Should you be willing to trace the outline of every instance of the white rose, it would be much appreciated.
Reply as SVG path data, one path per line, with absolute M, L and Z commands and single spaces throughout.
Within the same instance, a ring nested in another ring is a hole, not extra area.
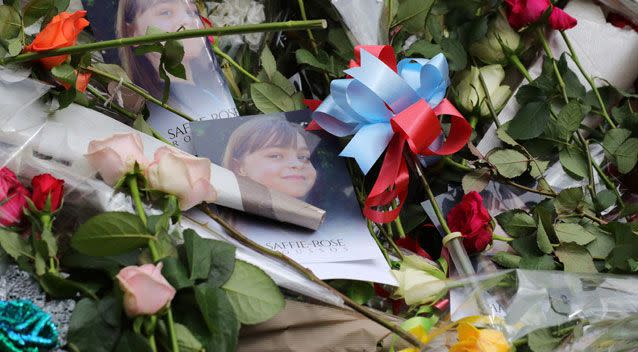
M 473 112 L 477 113 L 481 116 L 489 116 L 490 112 L 487 104 L 486 95 L 479 77 L 479 71 L 482 75 L 494 108 L 498 112 L 509 98 L 511 91 L 509 87 L 505 85 L 500 85 L 506 75 L 503 69 L 500 65 L 490 65 L 479 68 L 472 66 L 469 71 L 466 70 L 456 88 L 460 103 L 463 109 L 468 112 Z
M 440 269 L 414 254 L 405 258 L 401 266 L 400 270 L 391 270 L 398 282 L 398 289 L 394 294 L 404 298 L 407 305 L 421 304 L 433 301 L 445 290 L 446 286 L 444 281 L 445 275 Z
M 507 61 L 506 53 L 504 53 L 503 46 L 508 50 L 515 52 L 519 51 L 521 42 L 519 34 L 511 28 L 508 22 L 499 15 L 496 19 L 491 22 L 488 32 L 484 38 L 471 45 L 469 50 L 471 54 L 487 64 L 505 64 Z

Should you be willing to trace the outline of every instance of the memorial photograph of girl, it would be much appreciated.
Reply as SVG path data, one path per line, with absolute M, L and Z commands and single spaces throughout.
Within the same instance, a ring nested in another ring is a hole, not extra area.
M 185 69 L 186 80 L 171 76 L 169 104 L 196 119 L 224 118 L 237 116 L 235 106 L 215 57 L 211 52 L 207 38 L 191 38 L 180 41 L 184 48 L 183 64 Z M 127 37 L 144 35 L 148 28 L 153 27 L 168 32 L 189 29 L 201 28 L 202 24 L 193 0 L 119 0 L 116 12 L 115 37 Z M 119 49 L 119 59 L 122 66 L 134 83 L 145 89 L 156 98 L 162 99 L 164 83 L 159 74 L 160 54 L 155 52 L 136 55 L 134 47 L 124 47 Z M 156 113 L 167 114 L 162 108 L 148 103 L 152 119 Z M 176 115 L 172 115 L 176 118 L 183 120 Z
M 232 171 L 237 175 L 249 178 L 267 187 L 299 199 L 306 201 L 310 192 L 316 184 L 317 172 L 311 161 L 311 148 L 306 138 L 307 133 L 299 126 L 282 119 L 264 118 L 256 118 L 244 123 L 235 130 L 229 138 L 223 158 L 222 166 Z

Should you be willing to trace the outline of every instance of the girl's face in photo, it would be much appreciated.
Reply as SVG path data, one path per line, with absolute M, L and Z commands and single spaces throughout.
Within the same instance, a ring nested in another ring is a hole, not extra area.
M 155 27 L 168 32 L 174 32 L 181 28 L 190 29 L 196 29 L 199 25 L 199 18 L 198 13 L 194 5 L 190 1 L 178 0 L 158 0 L 142 12 L 137 14 L 132 25 L 132 35 L 137 36 L 144 35 L 149 27 Z M 205 47 L 205 39 L 200 38 L 184 39 L 181 42 L 184 47 L 185 55 L 185 59 L 198 57 Z
M 316 170 L 310 161 L 310 152 L 306 142 L 301 134 L 297 134 L 297 142 L 296 147 L 267 147 L 246 155 L 240 160 L 239 168 L 237 172 L 240 175 L 245 176 L 268 187 L 296 198 L 302 198 L 309 192 L 314 185 L 316 178 Z

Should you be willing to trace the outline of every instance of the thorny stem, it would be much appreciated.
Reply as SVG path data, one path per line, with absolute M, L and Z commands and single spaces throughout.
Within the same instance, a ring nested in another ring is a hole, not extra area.
M 593 172 L 592 159 L 591 155 L 589 151 L 589 145 L 588 141 L 584 138 L 580 132 L 578 131 L 577 135 L 579 139 L 585 150 L 585 155 L 586 153 L 588 164 L 587 162 L 588 170 L 588 185 L 587 187 L 593 202 L 596 198 L 596 191 L 594 177 Z
M 558 69 L 557 64 L 550 47 L 545 37 L 545 35 L 540 26 L 536 30 L 537 35 L 542 44 L 544 50 L 548 58 L 550 59 L 553 66 L 553 70 L 557 78 L 560 89 L 564 100 L 567 104 L 569 100 L 567 96 L 566 90 L 566 86 L 562 77 Z
M 380 233 L 382 233 L 386 238 L 399 258 L 402 260 L 404 259 L 404 256 L 401 250 L 398 246 L 394 241 L 393 237 L 380 225 L 379 224 L 375 224 Z
M 107 98 L 103 96 L 103 94 L 96 89 L 90 86 L 87 86 L 87 91 L 88 91 L 99 100 L 106 103 L 117 112 L 122 115 L 134 121 L 138 118 L 142 118 L 140 116 L 111 101 Z M 157 130 L 149 126 L 152 132 L 152 136 L 161 141 L 169 145 L 173 145 L 169 141 L 164 138 Z
M 559 31 L 565 42 L 570 52 L 570 56 L 576 65 L 583 76 L 588 82 L 594 92 L 600 108 L 603 117 L 612 128 L 616 128 L 617 127 L 609 115 L 606 107 L 603 101 L 599 91 L 593 80 L 590 75 L 586 72 L 581 64 L 579 59 L 568 37 L 564 31 L 562 30 Z
M 161 42 L 169 40 L 176 40 L 200 37 L 212 36 L 218 36 L 259 32 L 266 32 L 286 30 L 296 30 L 316 28 L 320 28 L 324 29 L 328 26 L 326 20 L 320 19 L 319 20 L 297 21 L 278 22 L 255 24 L 249 24 L 234 26 L 191 29 L 182 30 L 175 32 L 162 33 L 116 39 L 84 44 L 37 52 L 27 52 L 11 57 L 0 59 L 0 65 L 30 61 L 42 58 L 67 54 L 74 54 L 115 48 L 138 45 Z
M 528 82 L 532 82 L 534 80 L 533 79 L 518 57 L 518 56 L 514 54 L 509 56 L 509 59 L 515 66 Z
M 385 259 L 389 266 L 392 266 L 391 261 L 386 249 L 382 244 L 379 239 L 377 234 L 374 230 L 372 221 L 368 220 L 367 221 L 367 226 L 370 233 L 377 245 L 381 251 Z
M 522 185 L 511 180 L 506 178 L 502 178 L 500 182 L 504 182 L 507 184 L 520 189 L 530 192 L 546 196 L 548 197 L 552 197 L 552 198 L 557 196 L 557 194 L 553 192 L 549 192 L 532 188 Z
M 478 75 L 480 83 L 484 92 L 485 97 L 488 108 L 493 121 L 497 128 L 501 127 L 501 124 L 498 118 L 496 111 L 492 102 L 487 85 L 484 79 L 483 75 L 479 69 L 478 71 Z M 473 63 L 476 67 L 476 63 L 473 57 L 472 59 Z
M 218 215 L 213 212 L 205 205 L 201 205 L 200 209 L 206 213 L 209 217 L 223 227 L 230 236 L 244 245 L 261 253 L 284 262 L 289 265 L 315 283 L 329 290 L 340 297 L 346 305 L 359 313 L 392 331 L 414 346 L 420 348 L 424 347 L 420 341 L 413 335 L 394 324 L 387 321 L 369 309 L 355 302 L 317 277 L 309 270 L 280 252 L 274 251 L 260 245 L 245 236 Z
M 93 67 L 82 67 L 82 69 L 92 73 L 98 76 L 117 82 L 121 82 L 122 86 L 123 86 L 133 91 L 143 97 L 148 101 L 165 109 L 189 121 L 195 121 L 195 119 L 165 103 L 149 94 L 146 90 L 130 82 L 128 82 L 106 72 L 97 69 Z
M 247 71 L 238 63 L 231 57 L 220 49 L 217 45 L 213 45 L 213 49 L 214 53 L 226 60 L 229 64 L 233 66 L 240 72 L 252 80 L 256 83 L 261 83 L 261 81 L 256 77 Z

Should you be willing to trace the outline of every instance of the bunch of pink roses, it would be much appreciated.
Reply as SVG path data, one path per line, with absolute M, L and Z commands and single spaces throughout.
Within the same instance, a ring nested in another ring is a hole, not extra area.
M 105 182 L 112 186 L 119 184 L 122 179 L 134 170 L 134 164 L 138 164 L 148 183 L 148 188 L 177 196 L 179 200 L 181 210 L 187 210 L 202 202 L 213 202 L 217 195 L 215 190 L 210 183 L 211 171 L 211 164 L 208 159 L 195 157 L 168 146 L 160 148 L 155 152 L 153 161 L 149 161 L 144 154 L 143 143 L 138 133 L 126 133 L 124 134 L 117 134 L 105 139 L 92 141 L 89 145 L 86 157 L 91 165 L 98 171 Z

